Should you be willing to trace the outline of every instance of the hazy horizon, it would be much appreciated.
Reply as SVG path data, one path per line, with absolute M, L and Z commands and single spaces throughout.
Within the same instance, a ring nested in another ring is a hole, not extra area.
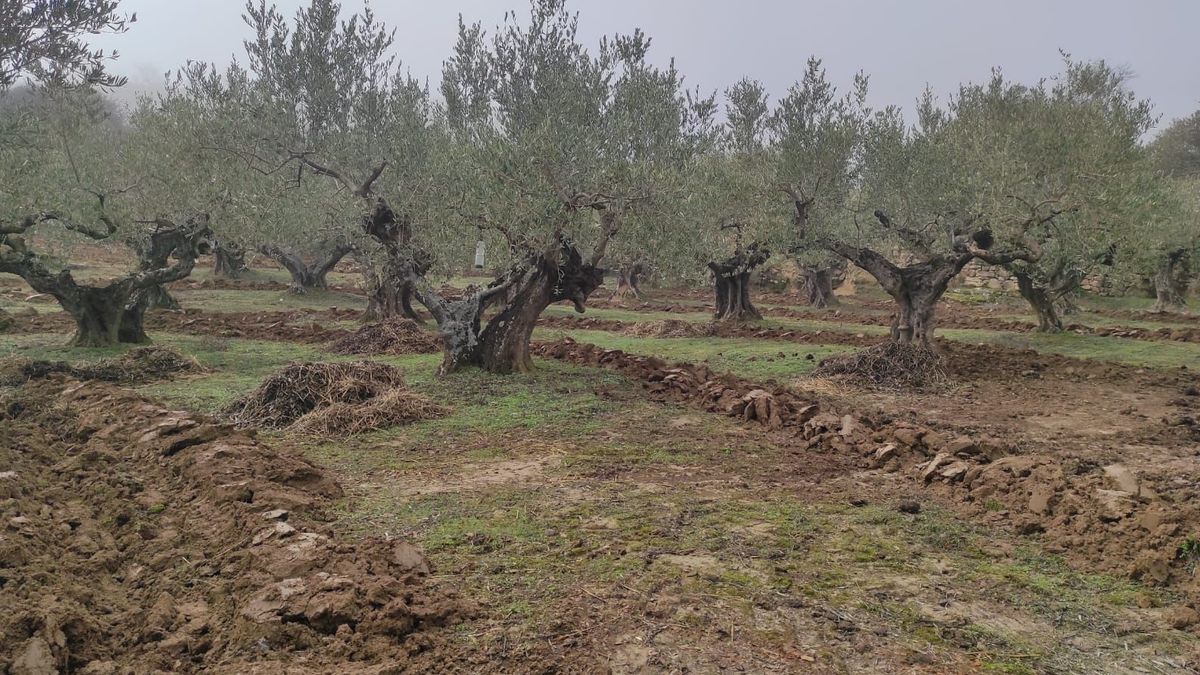
M 1060 49 L 1079 59 L 1104 59 L 1133 73 L 1133 91 L 1154 103 L 1161 126 L 1200 107 L 1200 47 L 1191 34 L 1200 21 L 1200 1 L 1154 0 L 1133 6 L 1114 0 L 1063 0 L 1051 3 L 1028 0 L 984 5 L 951 0 L 810 2 L 757 1 L 737 6 L 712 0 L 639 2 L 632 0 L 576 0 L 568 6 L 580 13 L 580 33 L 585 44 L 594 45 L 601 35 L 642 29 L 654 40 L 650 59 L 664 64 L 673 56 L 689 87 L 721 91 L 745 75 L 763 81 L 774 100 L 801 75 L 810 54 L 822 58 L 832 80 L 842 89 L 848 86 L 854 73 L 862 69 L 871 77 L 870 102 L 876 106 L 898 104 L 908 109 L 927 84 L 943 99 L 963 82 L 984 80 L 995 66 L 1016 80 L 1032 82 L 1061 71 Z M 131 79 L 118 98 L 129 101 L 136 92 L 159 88 L 164 73 L 194 59 L 227 65 L 235 55 L 242 59 L 242 42 L 250 33 L 241 18 L 244 0 L 122 0 L 121 11 L 139 16 L 126 34 L 92 37 L 92 45 L 121 53 L 112 70 Z M 413 2 L 373 2 L 377 16 L 396 31 L 395 53 L 407 69 L 436 88 L 443 60 L 449 55 L 457 35 L 457 15 L 490 29 L 502 21 L 505 10 L 528 11 L 524 0 L 467 0 L 438 6 Z M 275 3 L 289 19 L 306 0 L 282 0 Z M 341 4 L 347 13 L 362 5 L 348 0 Z

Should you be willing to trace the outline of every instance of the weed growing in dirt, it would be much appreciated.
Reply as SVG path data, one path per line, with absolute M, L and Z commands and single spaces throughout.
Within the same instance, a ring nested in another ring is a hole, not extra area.
M 1177 557 L 1184 560 L 1190 573 L 1194 575 L 1197 565 L 1200 564 L 1200 541 L 1195 534 L 1190 534 L 1179 547 Z

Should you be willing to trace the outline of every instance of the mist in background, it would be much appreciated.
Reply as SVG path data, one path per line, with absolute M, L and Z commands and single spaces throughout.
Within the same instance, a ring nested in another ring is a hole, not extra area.
M 1153 101 L 1161 125 L 1200 109 L 1200 43 L 1193 34 L 1200 23 L 1200 2 L 1193 0 L 1010 0 L 1003 2 L 951 0 L 827 0 L 823 1 L 747 0 L 739 3 L 717 0 L 575 0 L 568 5 L 579 12 L 581 37 L 586 44 L 595 44 L 602 35 L 642 29 L 654 39 L 651 60 L 662 65 L 673 57 L 690 87 L 722 91 L 744 75 L 762 80 L 775 99 L 802 75 L 809 54 L 822 58 L 832 80 L 845 88 L 859 69 L 870 75 L 872 106 L 899 104 L 908 109 L 927 84 L 943 99 L 962 82 L 985 80 L 993 67 L 1001 67 L 1008 77 L 1031 83 L 1062 69 L 1061 49 L 1077 59 L 1104 59 L 1133 73 L 1132 89 Z M 113 95 L 127 104 L 139 93 L 161 89 L 164 74 L 191 59 L 226 65 L 241 51 L 250 29 L 242 22 L 243 0 L 122 0 L 122 11 L 137 14 L 138 20 L 126 34 L 94 37 L 94 45 L 121 52 L 112 70 L 129 76 L 129 85 Z M 502 22 L 506 9 L 525 16 L 529 5 L 521 0 L 461 0 L 451 3 L 376 0 L 371 7 L 396 32 L 395 53 L 410 71 L 437 89 L 442 64 L 456 41 L 458 14 L 489 29 Z M 289 19 L 304 0 L 280 0 L 276 4 Z M 343 0 L 345 11 L 361 7 L 357 0 Z

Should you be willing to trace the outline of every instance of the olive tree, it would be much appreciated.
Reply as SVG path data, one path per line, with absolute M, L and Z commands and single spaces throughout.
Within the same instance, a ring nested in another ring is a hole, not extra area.
M 964 84 L 944 107 L 928 91 L 918 100 L 916 124 L 909 126 L 898 109 L 889 107 L 866 117 L 853 216 L 828 224 L 810 222 L 804 245 L 834 252 L 873 275 L 897 305 L 890 334 L 896 342 L 926 344 L 933 337 L 935 308 L 950 283 L 969 262 L 976 259 L 1025 274 L 1043 274 L 1057 266 L 1056 259 L 1067 254 L 1078 263 L 1110 246 L 1110 228 L 1138 206 L 1125 171 L 1136 164 L 1136 129 L 1145 123 L 1149 108 L 1123 91 L 1122 80 L 1105 65 L 1071 63 L 1055 81 L 1024 85 L 1008 81 L 997 70 L 986 84 Z M 1107 95 L 1095 96 L 1096 80 L 1108 83 Z
M 699 150 L 692 169 L 687 174 L 688 198 L 681 204 L 692 223 L 678 232 L 685 240 L 666 252 L 673 256 L 691 250 L 701 261 L 711 280 L 716 308 L 714 319 L 722 321 L 756 321 L 762 318 L 750 295 L 752 273 L 770 259 L 770 247 L 766 237 L 769 228 L 758 205 L 766 188 L 769 152 L 767 147 L 769 96 L 759 81 L 744 78 L 725 90 L 725 120 L 715 131 L 713 142 L 707 143 L 702 135 L 691 142 Z
M 845 259 L 826 250 L 796 246 L 797 239 L 809 231 L 813 220 L 835 221 L 844 217 L 856 186 L 858 160 L 867 113 L 866 106 L 867 78 L 861 74 L 857 76 L 849 93 L 839 96 L 836 87 L 828 81 L 820 59 L 809 58 L 804 78 L 792 86 L 779 102 L 770 119 L 774 137 L 773 158 L 779 189 L 788 199 L 792 213 L 792 231 L 783 233 L 780 239 L 788 242 L 804 281 L 806 298 L 811 307 L 822 308 L 838 303 L 833 291 L 835 276 L 845 270 Z
M 208 214 L 197 213 L 180 220 L 161 210 L 160 191 L 148 183 L 145 159 L 134 150 L 128 131 L 107 123 L 95 105 L 95 92 L 86 90 L 60 91 L 48 99 L 54 103 L 34 114 L 28 143 L 0 146 L 0 273 L 17 274 L 36 291 L 53 296 L 76 323 L 73 346 L 100 346 L 123 342 L 146 342 L 142 316 L 158 297 L 157 288 L 189 275 L 199 254 L 208 249 Z M 130 243 L 140 255 L 136 270 L 106 282 L 86 283 L 75 279 L 69 267 L 33 247 L 32 234 L 42 240 L 60 238 Z
M 525 371 L 532 367 L 528 343 L 538 317 L 552 302 L 569 301 L 581 312 L 589 295 L 602 283 L 601 263 L 614 237 L 637 237 L 644 228 L 661 227 L 671 217 L 658 198 L 687 156 L 682 132 L 685 106 L 680 77 L 673 66 L 662 70 L 646 62 L 650 39 L 640 32 L 604 39 L 593 54 L 577 40 L 577 16 L 567 12 L 561 0 L 534 0 L 526 23 L 510 14 L 490 42 L 481 27 L 460 24 L 459 41 L 442 74 L 447 124 L 452 136 L 442 199 L 446 226 L 424 226 L 415 235 L 422 250 L 444 264 L 447 253 L 464 250 L 480 237 L 503 257 L 507 268 L 485 287 L 469 289 L 463 298 L 449 299 L 435 292 L 414 263 L 405 269 L 419 298 L 437 322 L 445 343 L 443 374 L 470 365 L 496 372 Z M 494 305 L 496 313 L 484 323 L 484 309 Z
M 1152 168 L 1161 174 L 1170 192 L 1164 199 L 1177 207 L 1172 211 L 1135 223 L 1137 245 L 1128 248 L 1127 255 L 1137 273 L 1149 277 L 1155 296 L 1154 311 L 1177 311 L 1186 307 L 1186 289 L 1196 272 L 1195 268 L 1200 257 L 1200 212 L 1196 209 L 1200 198 L 1200 111 L 1168 125 L 1148 147 Z
M 968 159 L 974 159 L 980 175 L 975 188 L 983 198 L 979 212 L 1000 213 L 1009 207 L 1009 223 L 1032 204 L 1046 204 L 1047 214 L 1020 228 L 995 228 L 1012 245 L 1024 245 L 1030 255 L 1015 256 L 1003 266 L 1017 279 L 1019 291 L 1038 315 L 1040 331 L 1062 331 L 1061 310 L 1088 274 L 1108 264 L 1130 230 L 1130 223 L 1154 220 L 1156 206 L 1146 188 L 1148 176 L 1139 139 L 1154 123 L 1149 102 L 1139 100 L 1128 90 L 1128 75 L 1102 62 L 1067 62 L 1064 73 L 1034 88 L 994 82 L 986 87 L 965 88 L 959 95 L 957 116 L 990 130 L 984 137 L 994 143 L 986 157 L 971 156 L 985 146 L 962 146 Z
M 359 224 L 359 199 L 348 194 L 331 194 L 327 184 L 305 180 L 305 175 L 327 177 L 324 167 L 347 173 L 360 169 L 365 175 L 385 157 L 394 158 L 388 165 L 392 180 L 405 181 L 408 167 L 420 165 L 422 140 L 431 115 L 427 88 L 401 72 L 399 62 L 390 54 L 395 32 L 377 20 L 369 6 L 346 16 L 340 4 L 329 0 L 312 0 L 289 21 L 275 7 L 264 2 L 248 2 L 243 17 L 253 36 L 244 42 L 246 65 L 235 64 L 222 72 L 206 64 L 192 63 L 178 72 L 161 104 L 162 113 L 183 118 L 207 151 L 238 159 L 242 172 L 234 174 L 227 187 L 250 221 L 236 228 L 237 236 L 223 237 L 231 246 L 254 250 L 275 260 L 289 272 L 294 293 L 327 287 L 326 275 L 345 257 L 354 253 L 362 264 L 374 310 L 396 309 L 383 287 Z

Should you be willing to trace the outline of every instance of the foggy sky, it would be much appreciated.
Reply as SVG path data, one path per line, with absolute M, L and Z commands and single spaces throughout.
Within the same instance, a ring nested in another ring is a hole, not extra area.
M 1193 34 L 1200 23 L 1200 0 L 690 0 L 574 0 L 569 5 L 580 13 L 580 37 L 591 47 L 601 35 L 641 28 L 653 38 L 652 60 L 663 65 L 673 55 L 689 86 L 723 90 L 745 74 L 763 81 L 775 99 L 802 74 L 809 54 L 822 58 L 832 80 L 844 91 L 856 71 L 863 70 L 871 77 L 870 102 L 876 106 L 899 104 L 908 108 L 928 82 L 943 100 L 961 82 L 986 80 L 993 66 L 1000 66 L 1009 78 L 1031 82 L 1061 70 L 1060 47 L 1077 59 L 1103 58 L 1132 72 L 1135 93 L 1153 101 L 1163 123 L 1200 109 L 1200 43 Z M 130 76 L 130 91 L 157 87 L 164 72 L 192 59 L 226 65 L 235 54 L 244 62 L 241 42 L 250 32 L 241 19 L 244 0 L 121 0 L 122 12 L 137 12 L 138 20 L 125 35 L 93 37 L 93 45 L 121 52 L 113 71 Z M 458 13 L 491 29 L 509 8 L 527 14 L 527 0 L 374 0 L 376 14 L 396 31 L 395 51 L 406 67 L 437 89 L 441 66 L 456 40 Z M 305 0 L 278 0 L 277 4 L 288 19 Z M 345 9 L 358 9 L 358 0 L 342 0 Z

